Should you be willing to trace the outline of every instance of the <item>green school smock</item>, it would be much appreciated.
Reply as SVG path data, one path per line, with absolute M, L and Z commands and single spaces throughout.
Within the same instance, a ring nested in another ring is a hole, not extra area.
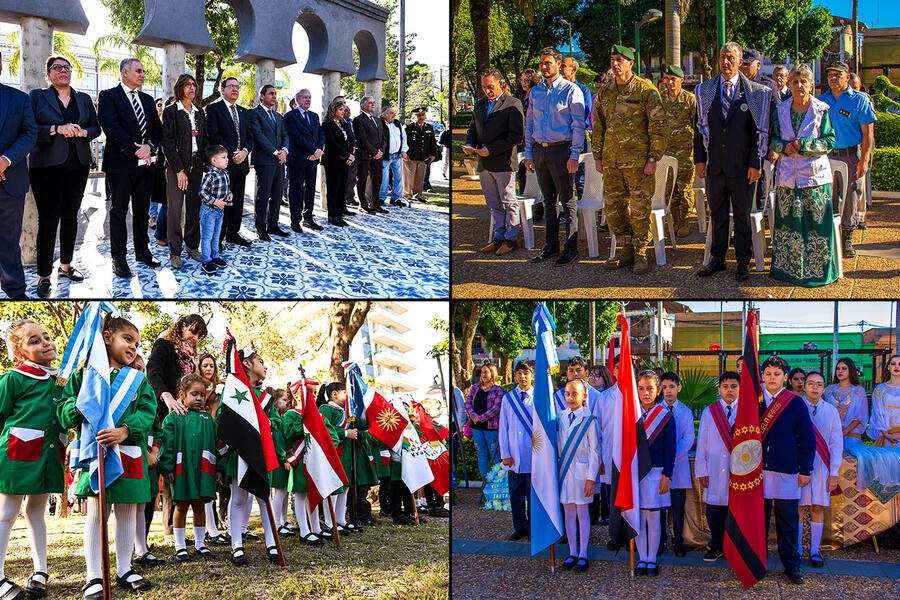
M 223 481 L 228 484 L 237 477 L 237 463 L 238 455 L 230 446 L 224 455 L 219 457 L 216 468 L 216 470 L 222 472 L 223 476 Z M 271 424 L 272 414 L 278 414 L 274 407 L 274 400 L 270 400 L 269 405 L 265 411 L 270 420 L 270 424 L 274 431 L 274 425 Z M 224 397 L 218 407 L 216 413 L 216 423 L 221 419 L 221 410 L 224 403 Z M 262 391 L 254 387 L 253 389 L 258 398 L 262 393 Z M 279 459 L 282 464 L 284 461 L 283 451 Z M 270 471 L 270 486 L 272 482 L 272 476 Z M 276 443 L 276 455 L 278 455 L 278 449 Z M 281 487 L 288 487 L 286 483 Z M 287 477 L 286 470 L 285 471 L 285 477 Z
M 161 424 L 157 417 L 153 422 L 152 434 L 148 439 L 147 447 L 149 452 L 154 447 L 161 449 L 163 438 L 163 432 Z M 158 467 L 149 467 L 148 461 L 148 476 L 150 480 L 151 496 L 153 502 L 160 491 L 159 484 L 159 474 Z M 159 459 L 159 449 L 157 456 Z
M 121 446 L 139 447 L 141 454 L 142 478 L 121 477 L 106 487 L 106 498 L 108 503 L 145 503 L 151 500 L 151 490 L 147 462 L 147 440 L 152 429 L 157 410 L 156 397 L 148 381 L 144 377 L 137 391 L 122 415 L 116 423 L 116 427 L 127 426 L 130 433 Z M 83 418 L 76 406 L 77 397 L 83 380 L 83 373 L 80 369 L 72 377 L 63 391 L 62 398 L 57 409 L 57 416 L 62 427 L 76 429 L 76 435 L 80 437 L 80 428 Z M 82 498 L 96 496 L 90 486 L 89 469 L 83 469 L 76 486 L 75 495 Z M 120 371 L 113 368 L 110 380 L 112 384 Z
M 64 471 L 66 432 L 60 427 L 56 414 L 56 405 L 62 391 L 54 376 L 40 380 L 29 377 L 15 370 L 11 370 L 0 376 L 0 450 L 0 493 L 18 495 L 36 495 L 48 493 L 61 493 L 65 490 Z M 33 438 L 27 446 L 15 433 L 25 438 Z
M 282 435 L 286 443 L 286 447 L 288 452 L 299 442 L 305 437 L 305 431 L 303 427 L 302 413 L 296 409 L 292 409 L 286 412 L 282 420 Z M 289 486 L 289 490 L 293 493 L 306 493 L 308 490 L 308 484 L 307 477 L 305 473 L 305 453 L 299 464 L 291 468 Z
M 374 462 L 374 468 L 376 476 L 379 480 L 390 477 L 390 449 L 384 444 L 375 438 L 371 438 L 370 449 L 371 455 Z M 387 464 L 382 465 L 382 458 L 387 459 Z
M 345 428 L 341 424 L 345 416 L 344 410 L 329 402 L 319 407 L 324 423 L 335 446 L 340 457 L 343 451 L 343 444 L 345 440 Z M 344 489 L 343 485 L 341 488 L 336 490 L 333 495 L 342 493 Z M 347 475 L 348 481 L 351 475 L 348 471 Z M 343 467 L 343 457 L 341 461 Z
M 270 486 L 274 489 L 286 489 L 289 484 L 289 470 L 284 467 L 284 463 L 286 462 L 287 444 L 283 434 L 282 427 L 283 417 L 278 412 L 274 405 L 274 397 L 269 402 L 266 413 L 269 417 L 273 443 L 278 459 L 278 467 L 274 470 L 269 472 L 269 476 Z
M 208 501 L 216 497 L 215 467 L 216 447 L 216 422 L 206 411 L 190 411 L 182 416 L 172 412 L 163 421 L 163 436 L 164 440 L 160 454 L 159 470 L 163 475 L 174 474 L 174 481 L 171 485 L 173 501 L 178 502 L 196 500 Z M 208 466 L 204 470 L 203 452 L 208 452 L 210 456 L 204 461 Z M 181 461 L 180 467 L 177 461 L 180 453 Z

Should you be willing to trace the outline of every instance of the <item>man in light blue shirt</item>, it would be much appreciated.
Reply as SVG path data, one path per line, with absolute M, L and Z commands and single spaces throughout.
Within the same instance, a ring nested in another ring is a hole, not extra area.
M 567 80 L 574 83 L 582 92 L 584 98 L 585 112 L 585 126 L 588 137 L 592 131 L 593 97 L 589 88 L 577 80 L 577 73 L 579 66 L 578 61 L 570 56 L 564 59 L 561 68 L 562 75 Z M 584 163 L 580 163 L 575 176 L 576 197 L 580 200 L 583 196 L 584 180 L 585 176 L 584 169 Z M 589 148 L 585 143 L 585 149 Z
M 544 202 L 546 218 L 546 241 L 540 255 L 531 260 L 538 263 L 559 253 L 559 221 L 557 215 L 557 200 L 562 204 L 566 220 L 566 238 L 563 252 L 554 264 L 560 266 L 572 262 L 577 256 L 577 207 L 573 192 L 573 174 L 577 171 L 579 157 L 584 147 L 585 133 L 585 120 L 584 95 L 578 87 L 561 76 L 560 67 L 562 56 L 556 48 L 548 47 L 540 51 L 540 70 L 545 82 L 533 87 L 529 93 L 529 103 L 525 121 L 525 147 L 524 160 L 527 171 L 537 174 Z
M 842 253 L 845 258 L 855 256 L 856 252 L 852 245 L 852 232 L 858 225 L 859 179 L 864 178 L 868 170 L 874 141 L 874 123 L 876 119 L 873 107 L 866 96 L 849 87 L 849 68 L 845 62 L 835 62 L 827 67 L 826 73 L 830 89 L 818 98 L 829 105 L 829 113 L 836 137 L 835 149 L 828 156 L 847 164 L 850 175 L 850 180 L 841 218 L 842 240 Z M 836 201 L 840 189 L 836 178 L 833 187 L 833 197 Z

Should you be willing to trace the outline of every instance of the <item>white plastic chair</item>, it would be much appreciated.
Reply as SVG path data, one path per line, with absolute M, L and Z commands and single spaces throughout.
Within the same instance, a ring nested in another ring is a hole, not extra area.
M 770 241 L 774 239 L 774 213 L 776 205 L 775 202 L 775 186 L 774 181 L 775 169 L 775 165 L 766 159 L 763 164 L 763 175 L 762 179 L 766 187 L 766 193 L 764 199 L 765 204 L 762 208 L 768 223 Z
M 579 156 L 579 163 L 584 164 L 585 174 L 584 188 L 582 198 L 577 204 L 579 237 L 587 241 L 589 257 L 599 257 L 599 242 L 597 228 L 597 214 L 604 209 L 605 205 L 603 174 L 596 172 L 596 164 L 592 153 L 584 153 Z M 610 260 L 615 256 L 615 235 L 611 233 L 611 245 Z
M 463 166 L 466 168 L 467 174 L 461 176 L 461 179 L 475 181 L 481 179 L 476 170 L 477 164 L 477 158 L 466 157 L 462 159 Z
M 841 240 L 841 223 L 844 206 L 848 194 L 849 184 L 849 172 L 848 165 L 841 161 L 833 159 L 828 159 L 833 173 L 838 171 L 841 175 L 841 191 L 838 209 L 834 214 L 833 219 L 834 252 L 836 257 L 838 274 L 839 279 L 843 277 L 842 253 Z
M 657 162 L 654 191 L 651 201 L 651 231 L 657 265 L 666 265 L 665 244 L 665 228 L 667 224 L 669 236 L 673 249 L 677 249 L 673 218 L 670 213 L 672 199 L 674 195 L 675 185 L 671 185 L 671 190 L 666 199 L 666 192 L 669 180 L 669 175 L 671 171 L 673 181 L 677 177 L 678 163 L 677 159 L 668 155 L 664 155 Z
M 519 212 L 520 222 L 526 249 L 532 249 L 535 247 L 533 209 L 535 203 L 542 201 L 542 195 L 536 174 L 526 171 L 525 176 L 525 188 L 521 196 L 517 194 L 516 198 L 517 208 Z M 493 223 L 491 219 L 488 242 L 493 241 Z M 524 153 L 518 153 L 518 159 L 520 163 L 523 159 Z
M 762 209 L 752 209 L 750 213 L 750 219 L 751 239 L 756 270 L 761 272 L 764 268 L 764 256 L 765 242 L 763 238 L 762 223 L 765 205 Z M 710 216 L 709 226 L 707 231 L 704 256 L 702 264 L 704 266 L 708 265 L 711 259 L 711 248 L 713 233 L 713 229 Z M 731 240 L 733 232 L 733 212 L 729 211 L 729 225 L 728 240 Z M 755 207 L 755 196 L 752 200 Z
M 705 183 L 705 179 L 694 178 L 693 189 L 695 201 L 695 208 L 698 220 L 698 228 L 700 233 L 705 233 L 707 229 L 707 209 Z

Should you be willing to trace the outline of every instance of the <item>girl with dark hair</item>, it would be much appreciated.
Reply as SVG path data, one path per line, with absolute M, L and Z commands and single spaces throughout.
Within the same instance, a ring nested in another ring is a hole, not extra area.
M 791 369 L 788 375 L 788 384 L 790 391 L 799 396 L 803 396 L 805 392 L 804 387 L 806 375 L 805 371 L 802 368 L 796 367 Z
M 900 443 L 900 355 L 895 354 L 888 360 L 883 382 L 878 384 L 873 392 L 872 401 L 872 417 L 868 432 L 868 436 L 876 441 L 876 446 L 897 447 Z
M 826 387 L 822 397 L 827 402 L 836 407 L 840 416 L 844 439 L 844 446 L 848 448 L 861 442 L 861 437 L 869 423 L 868 401 L 866 391 L 859 383 L 857 371 L 854 361 L 844 356 L 837 361 L 832 384 Z

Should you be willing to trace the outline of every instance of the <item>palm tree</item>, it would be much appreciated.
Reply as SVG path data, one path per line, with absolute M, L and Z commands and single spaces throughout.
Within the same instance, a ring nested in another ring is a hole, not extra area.
M 115 58 L 107 55 L 101 57 L 101 50 L 109 48 L 126 51 L 127 54 L 140 60 L 145 70 L 145 85 L 152 87 L 163 87 L 161 68 L 157 61 L 154 51 L 148 47 L 129 43 L 125 38 L 118 34 L 109 34 L 98 38 L 94 44 L 93 48 L 97 64 L 98 71 L 112 74 L 118 76 L 120 72 L 119 63 Z
M 666 0 L 665 5 L 666 61 L 667 65 L 675 65 L 680 66 L 681 62 L 681 25 L 686 17 L 690 7 L 690 0 Z
M 858 73 L 859 69 L 858 45 L 858 0 L 852 0 L 852 34 L 853 42 L 852 40 L 853 70 L 854 73 Z
M 70 62 L 79 80 L 84 77 L 83 67 L 72 50 L 72 39 L 68 34 L 61 32 L 54 32 L 53 37 L 53 53 L 63 56 Z M 9 61 L 9 70 L 11 75 L 18 76 L 19 69 L 21 62 L 21 43 L 20 45 L 21 34 L 20 30 L 16 30 L 4 38 L 5 43 L 16 48 Z

